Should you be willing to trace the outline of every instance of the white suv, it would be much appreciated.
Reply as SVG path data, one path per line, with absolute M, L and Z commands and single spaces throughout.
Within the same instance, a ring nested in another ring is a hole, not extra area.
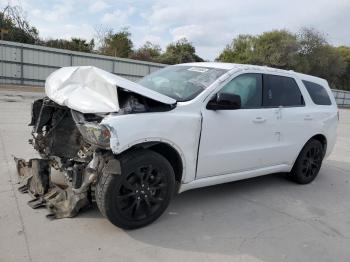
M 54 217 L 72 216 L 94 196 L 101 212 L 114 224 L 123 228 L 135 228 L 144 226 L 156 220 L 165 210 L 175 192 L 181 192 L 191 189 L 280 172 L 284 173 L 300 184 L 310 183 L 318 174 L 324 157 L 329 155 L 335 143 L 338 114 L 336 103 L 327 82 L 319 78 L 294 72 L 258 66 L 223 63 L 190 63 L 166 67 L 147 76 L 135 83 L 93 67 L 75 67 L 63 68 L 53 73 L 46 81 L 46 93 L 48 97 L 34 102 L 32 122 L 34 126 L 34 146 L 44 158 L 31 160 L 30 165 L 23 160 L 18 160 L 19 172 L 23 177 L 28 166 L 37 166 L 37 170 L 30 172 L 42 178 L 44 173 L 48 176 L 54 167 L 66 176 L 65 196 L 53 201 L 46 196 L 54 190 L 59 195 L 63 194 L 51 183 L 44 189 L 45 193 L 35 192 L 35 187 L 27 182 L 25 189 L 36 193 L 31 206 L 48 205 Z

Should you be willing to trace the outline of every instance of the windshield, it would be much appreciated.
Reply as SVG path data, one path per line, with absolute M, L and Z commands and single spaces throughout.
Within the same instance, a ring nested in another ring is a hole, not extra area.
M 223 69 L 203 67 L 185 66 L 170 66 L 143 77 L 138 83 L 143 86 L 150 89 L 175 99 L 179 102 L 189 101 L 195 97 L 222 75 L 228 71 Z

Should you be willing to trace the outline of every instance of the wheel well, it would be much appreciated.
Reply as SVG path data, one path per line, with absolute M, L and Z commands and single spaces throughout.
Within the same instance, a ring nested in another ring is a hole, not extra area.
M 322 143 L 324 153 L 325 155 L 327 148 L 327 140 L 325 136 L 321 134 L 318 134 L 314 136 L 309 140 L 313 139 L 317 140 Z
M 181 182 L 183 171 L 183 165 L 181 157 L 177 150 L 167 143 L 161 142 L 146 142 L 139 144 L 135 145 L 123 153 L 130 151 L 136 150 L 140 148 L 144 148 L 158 153 L 167 159 L 173 168 L 175 174 L 175 178 L 176 182 L 182 183 Z

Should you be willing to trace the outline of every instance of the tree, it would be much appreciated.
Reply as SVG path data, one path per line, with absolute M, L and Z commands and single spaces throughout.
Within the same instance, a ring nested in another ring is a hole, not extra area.
M 309 69 L 306 73 L 327 79 L 330 85 L 335 88 L 337 84 L 339 78 L 345 73 L 346 67 L 346 63 L 344 59 L 341 54 L 337 52 L 336 48 L 329 45 L 326 45 L 319 47 L 313 51 L 311 57 L 310 55 L 308 63 L 309 65 Z
M 227 45 L 223 51 L 216 60 L 218 61 L 227 62 L 232 62 L 245 64 L 249 64 L 253 63 L 254 55 L 254 51 L 255 47 L 256 37 L 249 35 L 238 35 L 238 37 L 233 39 L 231 43 L 232 44 Z
M 298 43 L 295 35 L 285 30 L 273 30 L 275 31 L 266 32 L 261 35 L 256 36 L 248 35 L 240 35 L 236 38 L 233 39 L 231 44 L 226 46 L 226 47 L 217 59 L 218 61 L 250 64 L 265 65 L 279 68 L 290 69 L 294 67 L 296 63 L 296 57 L 298 49 Z
M 334 47 L 328 44 L 324 35 L 318 31 L 313 28 L 302 28 L 298 35 L 298 40 L 300 44 L 299 52 L 298 57 L 298 63 L 295 70 L 327 79 L 332 87 L 336 86 L 338 82 L 340 77 L 345 73 L 347 64 L 341 53 Z
M 0 20 L 1 40 L 13 41 L 23 43 L 34 44 L 39 41 L 39 34 L 37 29 L 29 24 L 25 17 L 22 9 L 18 6 L 14 6 L 7 5 L 0 13 Z
M 256 38 L 255 45 L 253 62 L 254 60 L 256 64 L 263 65 L 285 69 L 293 69 L 296 64 L 296 58 L 299 46 L 296 35 L 293 34 L 286 30 L 274 30 L 272 31 L 263 33 L 263 34 Z
M 336 50 L 343 58 L 346 64 L 345 72 L 344 72 L 342 76 L 340 76 L 335 86 L 335 88 L 341 89 L 350 90 L 350 47 L 346 46 L 339 46 L 341 47 L 337 47 Z
M 304 55 L 311 54 L 314 50 L 327 44 L 328 44 L 324 35 L 324 34 L 318 31 L 314 28 L 303 27 L 298 33 L 297 35 L 300 46 L 299 53 L 303 54 Z
M 166 48 L 166 50 L 159 58 L 159 62 L 167 64 L 174 64 L 190 62 L 203 62 L 204 60 L 196 54 L 195 48 L 192 43 L 191 43 L 185 38 L 183 38 L 174 43 L 169 44 Z
M 298 57 L 298 62 L 296 68 L 299 71 L 307 73 L 314 71 L 312 68 L 315 62 L 315 53 L 317 49 L 319 49 L 328 44 L 326 40 L 324 35 L 320 32 L 313 28 L 302 27 L 297 35 L 298 41 L 300 45 Z
M 99 45 L 99 50 L 106 48 L 106 43 L 105 41 L 107 37 L 113 34 L 113 30 L 112 28 L 101 25 L 97 25 L 99 26 L 95 26 L 95 33 L 94 38 L 96 39 L 97 45 L 98 47 Z
M 45 47 L 46 46 L 55 48 L 66 49 L 74 51 L 87 52 L 93 52 L 94 46 L 95 46 L 94 41 L 94 39 L 91 39 L 88 43 L 87 40 L 78 38 L 71 38 L 71 40 L 59 39 L 52 39 L 45 41 L 44 42 Z
M 147 41 L 145 44 L 131 54 L 130 57 L 131 59 L 147 61 L 156 62 L 158 61 L 161 54 L 161 49 L 159 45 L 151 43 L 152 42 Z
M 344 72 L 337 80 L 334 85 L 334 88 L 346 90 L 350 90 L 350 47 L 346 46 L 341 46 L 336 48 L 336 52 L 341 56 L 346 64 Z
M 350 88 L 350 47 L 341 47 L 337 48 L 328 44 L 324 35 L 313 28 L 302 28 L 298 34 L 293 34 L 286 30 L 273 30 L 256 36 L 248 35 L 240 35 L 236 38 L 230 44 L 226 46 L 217 59 L 218 61 L 240 63 L 263 65 L 285 69 L 290 69 L 327 79 L 331 86 L 335 88 Z
M 133 44 L 130 38 L 132 36 L 131 35 L 127 28 L 125 28 L 120 31 L 116 33 L 113 33 L 113 30 L 109 31 L 102 41 L 102 44 L 99 50 L 101 54 L 113 56 L 118 57 L 126 58 L 130 56 L 132 52 Z

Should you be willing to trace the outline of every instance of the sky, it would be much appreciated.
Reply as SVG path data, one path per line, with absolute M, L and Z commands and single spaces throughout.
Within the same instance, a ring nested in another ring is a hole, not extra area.
M 127 26 L 132 35 L 132 39 L 136 48 L 148 41 L 158 44 L 164 49 L 171 42 L 185 37 L 194 44 L 198 55 L 207 60 L 213 60 L 233 38 L 241 34 L 258 34 L 275 29 L 286 29 L 296 33 L 302 27 L 313 27 L 324 33 L 331 44 L 338 45 L 350 45 L 350 0 L 289 0 L 201 0 L 122 0 L 0 0 L 0 7 L 8 3 L 22 6 L 30 23 L 38 28 L 41 38 L 65 38 L 78 37 L 90 39 L 96 36 L 96 28 L 110 28 L 116 31 Z

